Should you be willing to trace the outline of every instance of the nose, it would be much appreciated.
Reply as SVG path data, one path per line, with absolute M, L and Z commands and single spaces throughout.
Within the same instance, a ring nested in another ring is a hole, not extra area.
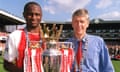
M 32 17 L 33 19 L 37 17 L 33 14 Z
M 84 25 L 80 22 L 78 22 L 78 24 L 79 26 Z

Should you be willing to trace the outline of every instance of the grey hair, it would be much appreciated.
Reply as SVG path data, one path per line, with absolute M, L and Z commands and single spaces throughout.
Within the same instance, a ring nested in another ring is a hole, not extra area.
M 76 10 L 73 14 L 72 17 L 77 16 L 86 16 L 89 20 L 89 15 L 88 10 L 84 9 L 80 9 Z

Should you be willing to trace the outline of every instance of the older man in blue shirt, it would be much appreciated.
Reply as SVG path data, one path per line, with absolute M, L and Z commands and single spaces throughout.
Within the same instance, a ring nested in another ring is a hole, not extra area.
M 72 16 L 72 25 L 74 32 L 74 36 L 67 41 L 73 42 L 74 47 L 73 51 L 74 49 L 74 60 L 72 64 L 71 72 L 114 72 L 114 69 L 109 55 L 107 46 L 106 46 L 104 41 L 103 38 L 99 37 L 100 36 L 91 35 L 87 34 L 86 31 L 89 26 L 89 18 L 88 11 L 85 9 L 79 9 L 75 11 Z M 79 55 L 77 55 L 80 50 L 79 48 L 80 48 L 79 44 L 81 41 L 81 53 L 80 51 Z M 79 58 L 79 62 L 78 60 Z

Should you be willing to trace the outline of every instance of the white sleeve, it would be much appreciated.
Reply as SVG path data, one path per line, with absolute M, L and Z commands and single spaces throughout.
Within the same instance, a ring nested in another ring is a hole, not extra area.
M 17 57 L 18 53 L 18 45 L 20 41 L 20 36 L 21 36 L 19 32 L 13 32 L 15 33 L 11 33 L 8 38 L 5 48 L 4 57 L 4 59 L 10 62 L 14 61 Z

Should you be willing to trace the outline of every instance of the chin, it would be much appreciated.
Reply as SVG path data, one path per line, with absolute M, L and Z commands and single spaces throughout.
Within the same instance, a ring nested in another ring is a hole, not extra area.
M 34 28 L 38 27 L 39 26 L 33 25 L 29 27 Z
M 75 32 L 78 34 L 83 34 L 83 32 Z

